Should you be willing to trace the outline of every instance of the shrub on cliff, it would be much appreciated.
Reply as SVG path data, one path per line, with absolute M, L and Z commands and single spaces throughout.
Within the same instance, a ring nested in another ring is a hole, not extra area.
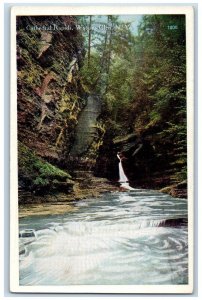
M 19 141 L 18 148 L 18 155 L 19 177 L 19 182 L 21 187 L 32 192 L 36 193 L 45 194 L 49 191 L 55 189 L 56 186 L 60 187 L 60 184 L 65 185 L 67 189 L 74 184 L 72 180 L 71 181 L 71 176 L 67 172 L 60 169 L 45 161 L 40 158 L 32 151 L 26 146 Z

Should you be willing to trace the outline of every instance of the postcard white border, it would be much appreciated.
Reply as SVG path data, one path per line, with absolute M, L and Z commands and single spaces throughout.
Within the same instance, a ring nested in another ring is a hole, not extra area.
M 91 5 L 87 6 L 70 6 L 65 6 L 14 6 L 11 10 L 11 70 L 10 101 L 11 112 L 10 117 L 10 183 L 10 254 L 10 291 L 22 293 L 116 293 L 123 293 L 127 294 L 132 293 L 139 294 L 137 293 L 146 294 L 152 293 L 159 294 L 189 294 L 193 292 L 193 246 L 194 242 L 193 238 L 194 234 L 193 229 L 194 224 L 193 219 L 194 205 L 193 172 L 194 162 L 194 73 L 194 12 L 192 6 L 176 6 L 175 4 L 171 6 L 144 6 L 128 5 L 95 6 Z M 188 145 L 187 147 L 188 159 L 188 237 L 189 257 L 188 261 L 189 265 L 189 283 L 186 285 L 80 285 L 58 286 L 19 286 L 19 263 L 18 240 L 18 181 L 17 176 L 18 172 L 17 157 L 17 92 L 16 59 L 16 16 L 35 15 L 97 15 L 95 14 L 104 15 L 110 14 L 114 15 L 135 14 L 133 15 L 149 14 L 186 14 L 186 33 L 187 65 L 187 121 Z

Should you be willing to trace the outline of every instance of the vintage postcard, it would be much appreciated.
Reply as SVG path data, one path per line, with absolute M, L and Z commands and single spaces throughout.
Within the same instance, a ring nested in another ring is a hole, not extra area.
M 12 292 L 95 293 L 192 293 L 193 289 L 193 130 L 193 49 L 194 45 L 193 10 L 192 6 L 115 6 L 63 6 L 59 7 L 43 6 L 13 7 L 11 11 L 11 179 L 10 288 Z

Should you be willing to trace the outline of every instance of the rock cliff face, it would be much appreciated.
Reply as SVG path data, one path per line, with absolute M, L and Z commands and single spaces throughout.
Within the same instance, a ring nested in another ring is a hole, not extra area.
M 18 111 L 18 155 L 19 177 L 19 198 L 22 203 L 32 201 L 33 195 L 41 196 L 57 192 L 70 195 L 73 191 L 75 198 L 83 198 L 77 181 L 74 181 L 77 176 L 77 170 L 91 170 L 95 163 L 98 148 L 101 144 L 105 129 L 98 119 L 101 111 L 101 101 L 98 96 L 94 95 L 89 96 L 85 90 L 79 71 L 83 63 L 85 53 L 83 46 L 83 38 L 80 32 L 75 27 L 76 19 L 72 17 L 54 16 L 40 16 L 35 17 L 17 17 L 17 81 L 18 93 L 17 97 Z
M 18 111 L 19 168 L 19 182 L 20 188 L 36 192 L 44 190 L 55 189 L 57 186 L 67 191 L 71 190 L 72 186 L 72 182 L 66 168 L 66 162 L 73 142 L 75 129 L 78 122 L 79 115 L 86 103 L 87 96 L 83 88 L 78 71 L 81 66 L 84 54 L 83 47 L 83 40 L 81 35 L 75 28 L 75 21 L 73 17 L 47 17 L 42 16 L 40 17 L 17 17 L 17 65 L 18 93 L 17 97 Z M 69 25 L 70 30 L 62 30 Z M 63 169 L 62 172 L 58 167 Z
M 18 61 L 17 65 L 18 85 L 18 137 L 20 141 L 28 147 L 35 150 L 36 154 L 52 162 L 63 163 L 71 146 L 72 136 L 78 121 L 78 117 L 81 110 L 85 104 L 85 92 L 83 91 L 78 72 L 83 57 L 82 48 L 82 38 L 79 32 L 74 29 L 75 20 L 71 17 L 18 17 L 17 24 L 17 57 Z M 72 30 L 38 30 L 43 26 L 50 26 L 60 28 L 71 24 Z
M 96 127 L 97 119 L 101 112 L 101 102 L 99 98 L 99 97 L 91 95 L 87 98 L 87 103 L 80 116 L 78 125 L 77 125 L 75 133 L 75 141 L 70 153 L 73 156 L 79 156 L 87 152 L 89 147 L 92 143 L 94 139 L 94 135 L 96 135 Z
M 89 170 L 94 169 L 99 148 L 103 142 L 103 137 L 105 133 L 105 127 L 102 123 L 99 117 L 101 113 L 102 109 L 101 99 L 96 95 L 90 95 L 87 100 L 87 102 L 79 117 L 77 127 L 76 125 L 74 141 L 71 149 L 68 161 L 74 169 Z

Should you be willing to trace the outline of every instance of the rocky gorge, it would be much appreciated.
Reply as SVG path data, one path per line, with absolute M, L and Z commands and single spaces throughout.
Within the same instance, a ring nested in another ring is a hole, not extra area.
M 136 128 L 139 121 L 131 112 L 135 112 L 134 103 L 118 108 L 117 116 L 113 118 L 116 106 L 111 112 L 107 104 L 111 77 L 104 81 L 104 66 L 106 74 L 107 65 L 102 64 L 102 77 L 89 84 L 85 78 L 84 73 L 87 53 L 84 36 L 75 26 L 77 21 L 75 17 L 66 16 L 17 17 L 17 81 L 18 93 L 17 97 L 18 115 L 18 160 L 19 202 L 20 206 L 36 203 L 63 203 L 68 201 L 90 197 L 97 197 L 102 193 L 113 191 L 119 191 L 118 178 L 118 167 L 117 152 L 121 152 L 123 156 L 123 165 L 129 180 L 134 187 L 157 189 L 169 193 L 173 196 L 186 197 L 186 177 L 176 177 L 180 170 L 185 167 L 185 160 L 172 160 L 173 155 L 179 156 L 180 150 L 178 143 L 173 152 L 173 141 L 165 136 L 165 130 L 170 131 L 168 123 L 155 119 L 155 122 L 150 120 L 146 126 Z M 68 25 L 71 30 L 32 30 L 43 26 L 47 26 L 54 23 L 59 29 Z M 102 55 L 108 57 L 106 45 Z M 108 62 L 111 69 L 112 57 Z M 104 92 L 99 88 L 105 86 Z M 110 52 L 112 47 L 109 40 Z

